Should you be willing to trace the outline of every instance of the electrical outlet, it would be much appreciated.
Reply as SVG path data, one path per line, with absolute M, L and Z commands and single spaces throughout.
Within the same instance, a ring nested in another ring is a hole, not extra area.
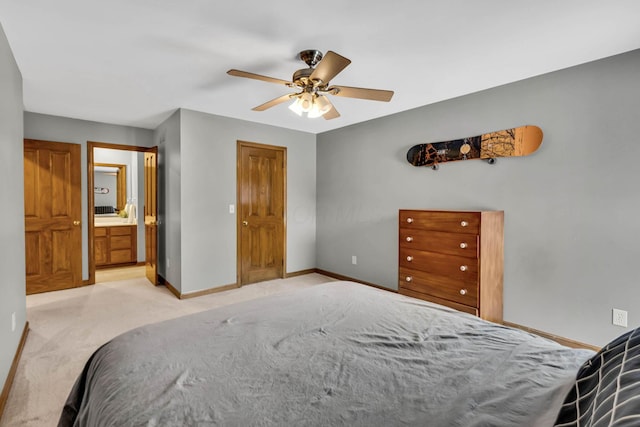
M 357 256 L 353 255 L 352 258 L 352 263 L 353 265 L 357 265 Z
M 627 317 L 627 311 L 613 308 L 612 314 L 612 321 L 613 325 L 621 326 L 622 327 L 626 327 L 628 326 Z
M 16 327 L 16 313 L 14 312 L 12 312 L 11 317 L 11 328 L 12 332 L 15 331 Z

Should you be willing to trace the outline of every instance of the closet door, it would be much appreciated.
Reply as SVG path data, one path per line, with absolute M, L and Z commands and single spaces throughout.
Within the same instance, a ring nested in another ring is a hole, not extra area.
M 238 281 L 240 285 L 284 277 L 285 267 L 285 224 L 286 148 L 238 141 L 238 150 Z
M 81 264 L 82 260 L 81 245 L 81 184 L 80 145 L 66 143 L 30 140 L 24 140 L 24 187 L 26 282 L 26 293 L 29 294 L 71 288 L 81 285 Z

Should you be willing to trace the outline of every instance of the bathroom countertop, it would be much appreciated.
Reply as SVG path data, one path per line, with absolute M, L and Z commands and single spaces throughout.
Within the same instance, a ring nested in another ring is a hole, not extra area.
M 94 227 L 102 227 L 125 226 L 129 226 L 133 225 L 134 226 L 138 224 L 136 222 L 130 223 L 128 218 L 123 218 L 116 215 L 107 215 L 103 216 L 94 216 Z
M 135 226 L 138 224 L 136 223 L 131 223 L 115 221 L 102 221 L 100 222 L 95 222 L 94 225 L 96 227 L 107 227 L 126 226 Z

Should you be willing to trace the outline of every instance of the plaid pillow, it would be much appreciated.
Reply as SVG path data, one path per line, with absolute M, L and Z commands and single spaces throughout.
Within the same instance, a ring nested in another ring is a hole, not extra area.
M 574 386 L 567 396 L 559 413 L 555 426 L 595 427 L 614 426 L 640 426 L 640 327 L 623 335 L 608 344 L 582 366 L 577 375 L 576 381 Z

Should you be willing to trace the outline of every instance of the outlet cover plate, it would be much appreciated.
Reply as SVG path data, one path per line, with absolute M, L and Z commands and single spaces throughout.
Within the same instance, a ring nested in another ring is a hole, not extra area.
M 627 315 L 628 315 L 627 311 L 613 308 L 612 313 L 612 321 L 613 325 L 624 327 L 628 327 Z

